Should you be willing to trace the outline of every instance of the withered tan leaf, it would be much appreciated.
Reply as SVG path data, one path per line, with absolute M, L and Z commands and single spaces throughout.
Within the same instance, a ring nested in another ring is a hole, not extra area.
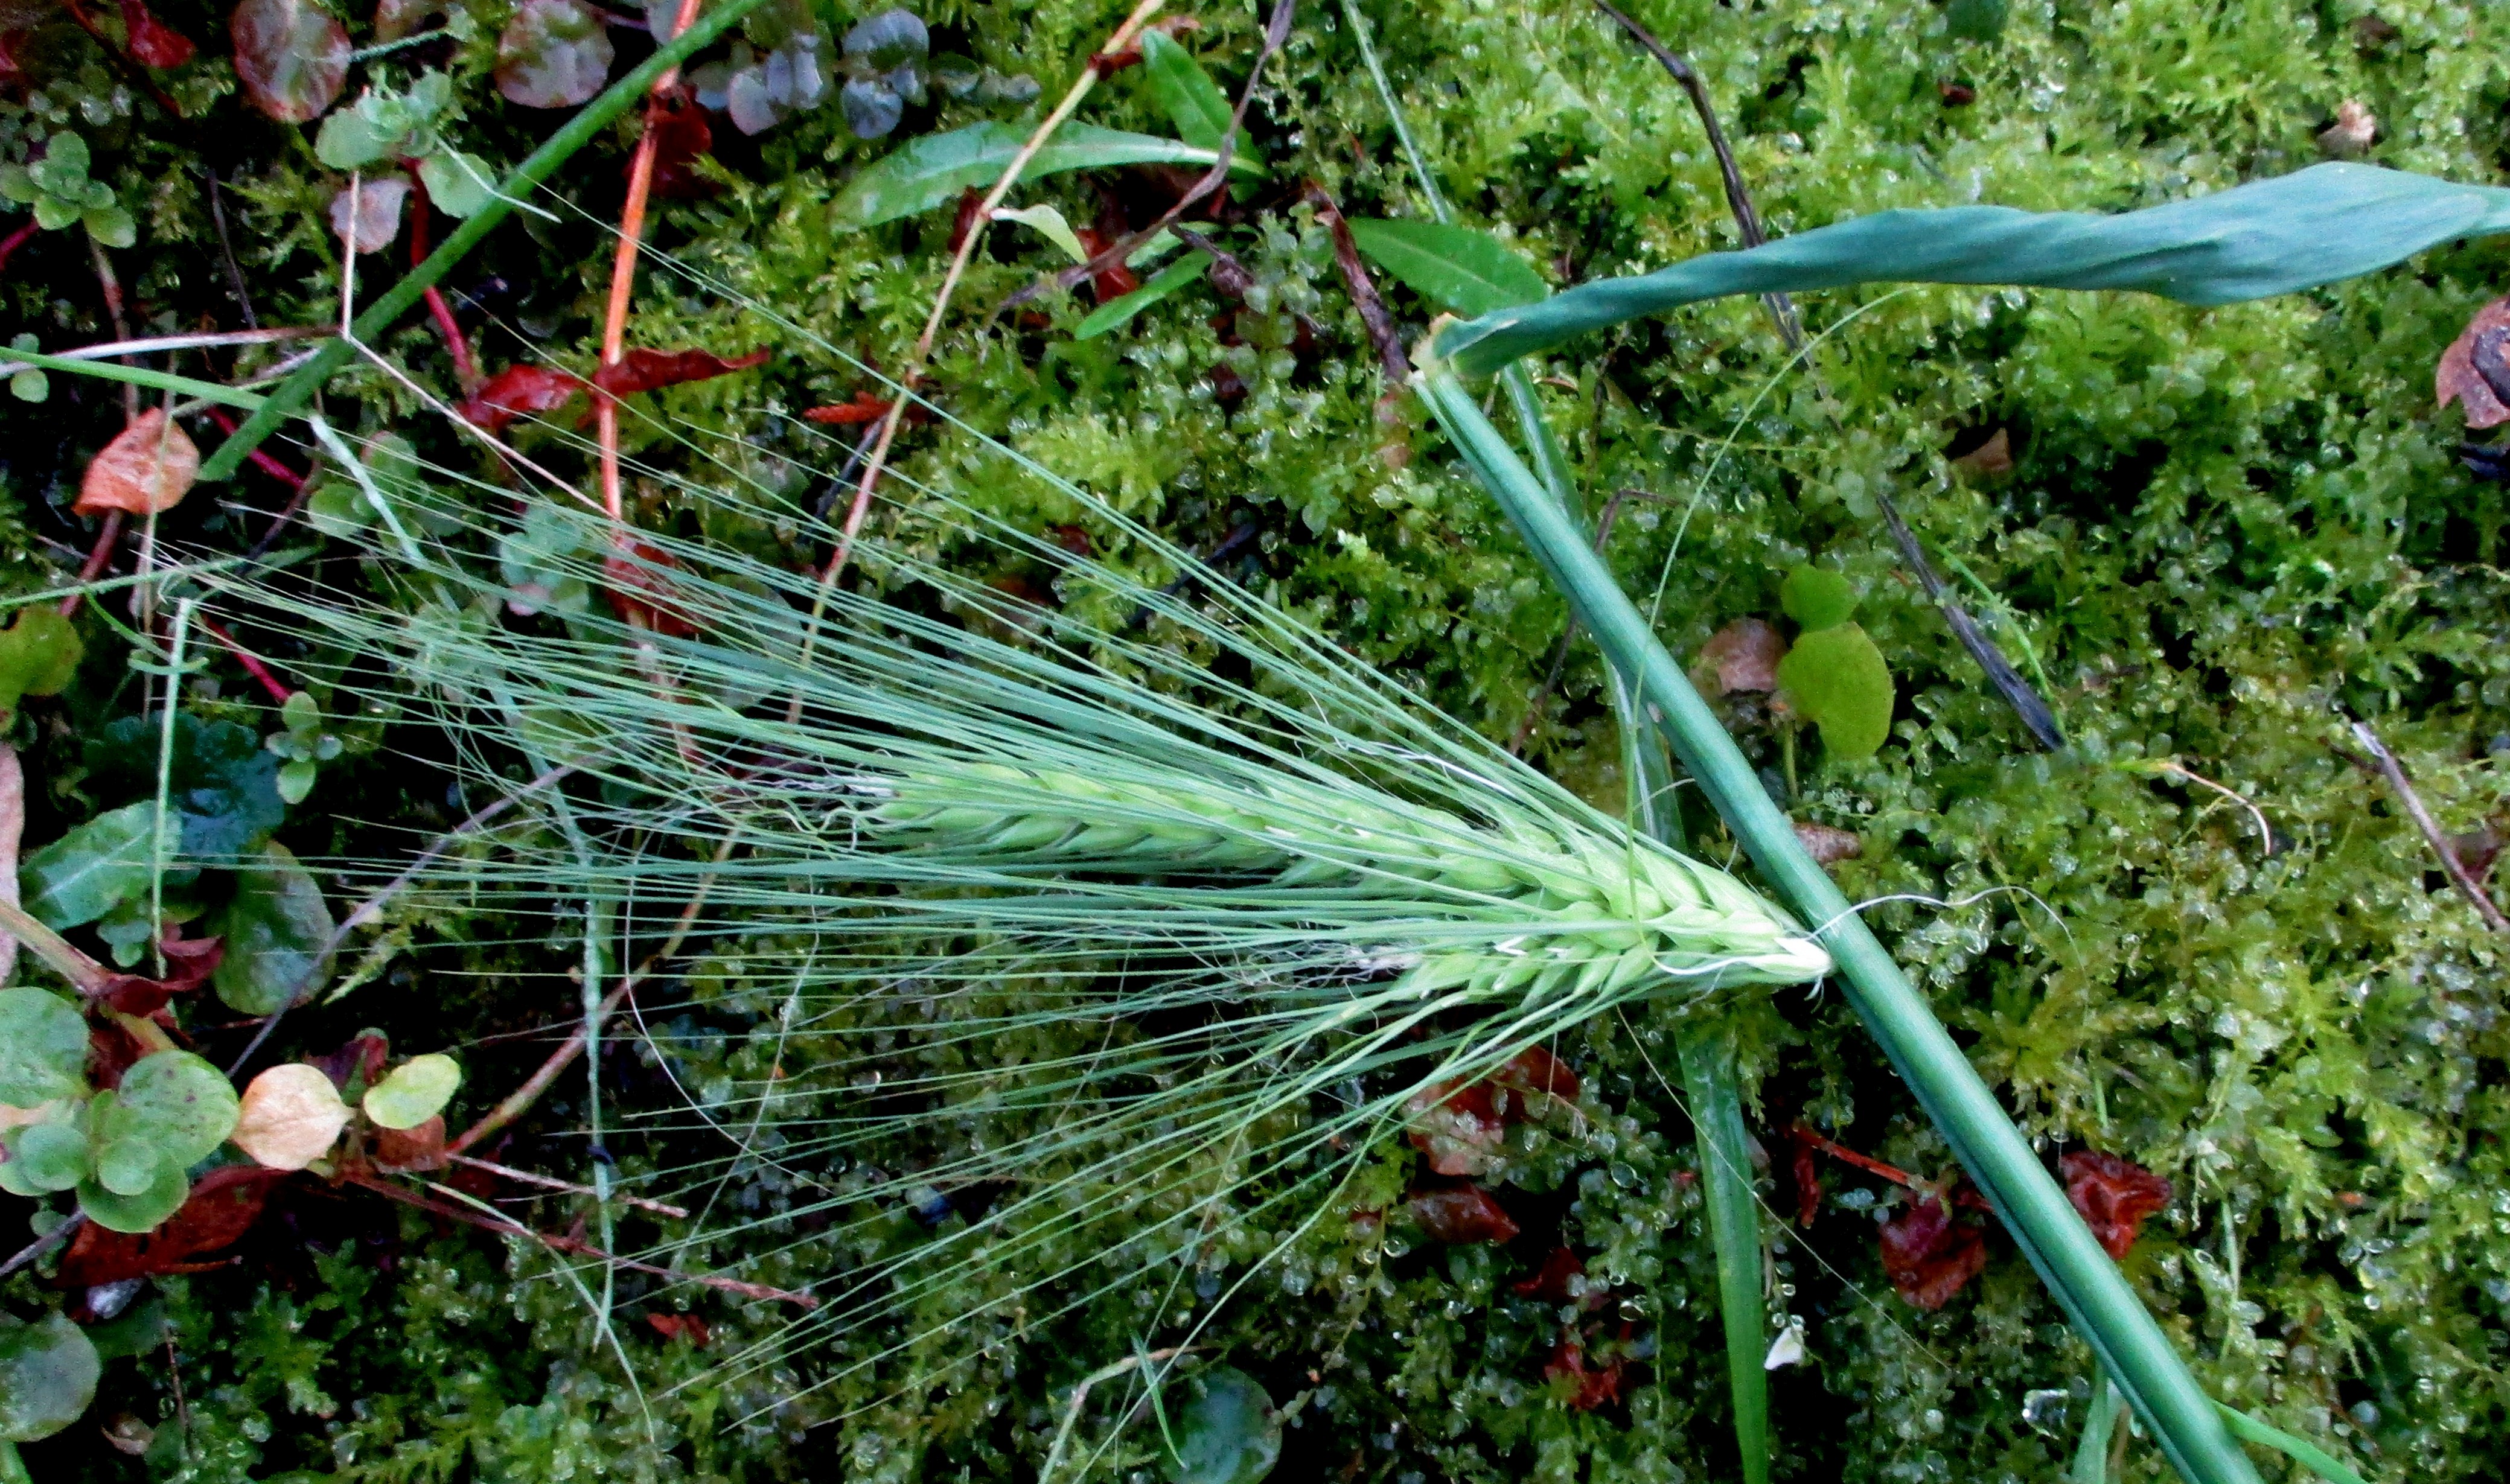
M 275 1066 L 259 1074 L 245 1090 L 232 1141 L 259 1163 L 279 1170 L 304 1169 L 329 1150 L 352 1115 L 328 1076 L 318 1068 L 301 1062 Z
M 99 452 L 87 470 L 74 510 L 84 516 L 116 510 L 134 515 L 148 515 L 172 508 L 183 499 L 196 480 L 202 456 L 190 438 L 158 407 L 145 411 Z
M 2453 400 L 2460 402 L 2469 429 L 2488 429 L 2510 421 L 2510 405 L 2476 368 L 2474 352 L 2478 339 L 2490 331 L 2510 329 L 2510 298 L 2497 299 L 2480 309 L 2438 361 L 2434 385 L 2438 406 L 2445 407 Z

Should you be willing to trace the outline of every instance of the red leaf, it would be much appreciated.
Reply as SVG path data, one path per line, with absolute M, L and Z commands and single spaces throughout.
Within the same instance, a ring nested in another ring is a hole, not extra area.
M 380 1033 L 363 1033 L 353 1038 L 332 1052 L 312 1059 L 311 1063 L 323 1071 L 344 1094 L 355 1078 L 361 1078 L 364 1084 L 370 1086 L 379 1080 L 389 1059 L 389 1044 Z
M 626 552 L 614 552 L 604 558 L 605 594 L 621 619 L 668 637 L 691 637 L 700 631 L 680 606 L 675 590 L 665 572 L 678 565 L 667 553 L 650 544 L 638 540 Z
M 502 434 L 518 417 L 555 410 L 589 388 L 584 379 L 566 371 L 535 364 L 513 365 L 491 377 L 459 407 L 464 418 L 493 435 Z
M 964 246 L 968 237 L 975 228 L 983 216 L 983 192 L 970 185 L 964 189 L 956 209 L 952 232 L 945 250 L 954 257 Z
M 2510 421 L 2510 398 L 2492 384 L 2497 379 L 2505 379 L 2500 331 L 2510 328 L 2510 297 L 2491 302 L 2478 311 L 2438 361 L 2435 376 L 2435 393 L 2439 407 L 2459 400 L 2469 429 L 2491 428 Z M 2485 354 L 2479 357 L 2479 340 Z
M 697 105 L 684 85 L 657 96 L 649 111 L 647 127 L 656 140 L 650 187 L 655 196 L 666 199 L 695 199 L 712 195 L 717 189 L 716 183 L 697 171 L 694 162 L 712 153 L 711 128 L 704 110 Z
M 1490 1080 L 1498 1085 L 1532 1094 L 1543 1094 L 1572 1104 L 1580 1096 L 1581 1084 L 1576 1073 L 1544 1047 L 1538 1045 L 1528 1046 L 1495 1072 Z M 1517 1112 L 1509 1121 L 1521 1122 L 1530 1115 L 1528 1102 L 1517 1100 Z
M 1818 1214 L 1822 1196 L 1814 1155 L 1815 1151 L 1805 1130 L 1799 1125 L 1789 1129 L 1792 1148 L 1791 1167 L 1797 1199 L 1797 1220 L 1800 1226 L 1810 1224 Z
M 2111 1259 L 2122 1259 L 2135 1241 L 2145 1219 L 2166 1207 L 2173 1194 L 2170 1182 L 2118 1156 L 2078 1150 L 2065 1155 L 2060 1162 L 2070 1199 Z
M 1583 1275 L 1582 1262 L 1568 1246 L 1557 1246 L 1547 1255 L 1542 1265 L 1536 1273 L 1511 1284 L 1512 1291 L 1522 1296 L 1535 1297 L 1550 1302 L 1564 1302 L 1570 1297 L 1569 1280 Z M 1593 1308 L 1596 1295 L 1587 1295 L 1586 1303 Z
M 645 1316 L 648 1323 L 666 1339 L 687 1339 L 693 1348 L 704 1350 L 708 1346 L 711 1337 L 709 1328 L 702 1318 L 696 1315 L 651 1313 Z
M 127 37 L 127 49 L 133 57 L 148 67 L 162 70 L 180 66 L 197 53 L 195 44 L 158 19 L 147 8 L 143 0 L 119 0 Z
M 1942 1200 L 1927 1195 L 1882 1225 L 1880 1232 L 1882 1261 L 1887 1276 L 1904 1299 L 1923 1311 L 1939 1310 L 1985 1267 L 1984 1235 L 1978 1228 L 1956 1222 Z
M 1140 280 L 1128 268 L 1120 262 L 1094 275 L 1091 280 L 1093 295 L 1096 302 L 1102 304 L 1134 291 L 1140 287 Z M 1113 245 L 1115 240 L 1093 228 L 1084 227 L 1077 230 L 1075 234 L 1081 245 L 1093 260 Z
M 627 351 L 619 362 L 599 368 L 591 379 L 594 386 L 613 397 L 624 397 L 682 383 L 707 379 L 757 366 L 768 360 L 772 352 L 764 350 L 729 361 L 698 350 L 667 352 L 638 348 Z
M 1714 692 L 1720 695 L 1773 692 L 1777 687 L 1776 666 L 1790 649 L 1787 640 L 1770 625 L 1759 619 L 1742 619 L 1720 629 L 1701 646 L 1697 666 L 1714 677 Z
M 215 936 L 193 939 L 180 938 L 178 926 L 159 944 L 169 974 L 161 979 L 127 973 L 112 974 L 99 992 L 99 999 L 121 1013 L 143 1017 L 155 1014 L 175 994 L 196 990 L 210 977 L 223 957 L 223 939 Z
M 150 1232 L 136 1235 L 112 1232 L 92 1221 L 81 1225 L 61 1262 L 57 1281 L 64 1287 L 83 1287 L 180 1270 L 200 1255 L 225 1248 L 243 1237 L 262 1213 L 272 1189 L 288 1172 L 242 1163 L 220 1167 L 196 1181 L 182 1206 L 165 1223 Z
M 1441 1190 L 1417 1192 L 1407 1198 L 1407 1205 L 1414 1218 L 1433 1240 L 1449 1244 L 1502 1243 L 1515 1238 L 1521 1228 L 1486 1190 L 1470 1185 Z
M 93 1085 L 102 1089 L 117 1089 L 124 1072 L 151 1052 L 131 1031 L 118 1022 L 91 1023 L 88 1079 Z
M 806 420 L 824 425 L 854 426 L 870 423 L 886 416 L 893 404 L 890 400 L 876 398 L 867 392 L 857 392 L 848 403 L 824 405 L 806 410 L 802 415 Z
M 243 0 L 229 20 L 236 74 L 252 105 L 271 118 L 286 125 L 303 124 L 321 116 L 342 93 L 351 61 L 352 45 L 345 27 L 309 0 Z
M 404 1130 L 375 1126 L 370 1151 L 374 1164 L 390 1169 L 434 1169 L 442 1165 L 446 1131 L 443 1117 L 439 1114 Z
M 1423 1089 L 1407 1103 L 1412 1142 L 1428 1157 L 1429 1169 L 1442 1175 L 1480 1175 L 1495 1167 L 1505 1125 L 1530 1121 L 1537 1107 L 1552 1098 L 1573 1103 L 1579 1094 L 1580 1084 L 1575 1072 L 1540 1046 L 1529 1046 L 1484 1078 L 1468 1084 L 1442 1082 Z
M 85 473 L 73 511 L 83 516 L 114 510 L 140 516 L 161 513 L 178 504 L 196 481 L 200 461 L 198 448 L 179 426 L 170 422 L 164 409 L 151 406 L 96 454 Z
M 1544 1378 L 1550 1382 L 1570 1381 L 1566 1404 L 1574 1410 L 1588 1411 L 1618 1400 L 1624 1362 L 1616 1358 L 1594 1370 L 1588 1370 L 1582 1343 L 1576 1330 L 1564 1328 L 1561 1338 L 1544 1368 Z

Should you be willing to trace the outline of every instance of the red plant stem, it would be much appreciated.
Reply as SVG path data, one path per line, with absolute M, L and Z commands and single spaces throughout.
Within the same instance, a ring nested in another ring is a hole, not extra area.
M 1937 1187 L 1896 1167 L 1856 1152 L 1798 1124 L 1792 1131 L 1793 1136 L 1811 1147 L 1861 1169 L 1910 1190 L 1926 1194 L 1938 1194 Z
M 40 226 L 32 220 L 0 241 L 0 271 L 4 271 L 10 257 L 38 232 Z
M 295 473 L 257 447 L 247 455 L 253 466 L 295 490 L 302 490 L 307 482 L 305 476 Z M 232 436 L 238 429 L 236 421 L 224 409 L 210 408 L 208 414 L 225 434 Z
M 441 292 L 432 285 L 423 291 L 423 300 L 446 343 L 459 382 L 467 394 L 476 390 L 480 378 L 468 342 Z M 410 170 L 412 196 L 410 263 L 414 269 L 424 262 L 429 252 L 432 202 L 414 161 L 401 162 Z
M 290 692 L 260 660 L 245 649 L 225 628 L 212 620 L 201 616 L 199 621 L 207 631 L 234 656 L 247 672 L 259 683 L 275 704 L 283 705 L 290 699 Z
M 94 581 L 104 569 L 120 537 L 125 514 L 117 510 L 106 512 L 95 543 L 81 569 L 78 580 L 82 584 Z M 75 592 L 63 598 L 58 611 L 63 618 L 74 617 L 84 594 Z

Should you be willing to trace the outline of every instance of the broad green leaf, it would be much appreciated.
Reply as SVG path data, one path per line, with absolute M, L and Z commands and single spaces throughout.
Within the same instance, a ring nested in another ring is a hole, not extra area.
M 1153 28 L 1142 35 L 1144 81 L 1156 101 L 1171 121 L 1180 139 L 1193 146 L 1216 152 L 1227 133 L 1234 110 L 1229 100 L 1189 51 L 1163 32 Z M 1246 142 L 1241 133 L 1234 152 L 1244 155 Z
M 79 1097 L 87 1091 L 84 1076 L 89 1045 L 87 1026 L 78 1008 L 57 995 L 32 987 L 0 989 L 0 1104 L 28 1109 L 55 1099 Z
M 95 1150 L 94 1179 L 116 1196 L 133 1197 L 144 1195 L 162 1179 L 165 1161 L 160 1151 L 145 1139 L 137 1136 L 123 1136 Z
M 1783 611 L 1806 632 L 1835 627 L 1850 619 L 1860 599 L 1844 575 L 1804 564 L 1792 570 L 1781 584 L 1780 600 Z
M 162 1162 L 158 1179 L 141 1193 L 127 1196 L 115 1193 L 94 1179 L 82 1182 L 76 1193 L 81 1211 L 100 1227 L 132 1235 L 151 1231 L 174 1215 L 187 1198 L 191 1187 L 185 1169 L 169 1161 Z
M 206 722 L 186 711 L 175 715 L 169 780 L 169 804 L 181 824 L 180 857 L 187 866 L 232 862 L 249 843 L 282 822 L 286 812 L 275 786 L 279 760 L 264 749 L 257 733 L 235 722 Z M 132 792 L 154 793 L 163 725 L 163 716 L 148 714 L 124 717 L 108 725 L 86 748 L 86 761 L 94 774 Z
M 1489 234 L 1468 228 L 1431 222 L 1355 218 L 1348 222 L 1357 247 L 1375 263 L 1427 300 L 1459 315 L 1480 315 L 1543 299 L 1550 291 L 1545 282 L 1522 257 Z
M 73 624 L 53 607 L 37 604 L 20 609 L 7 629 L 0 629 L 0 711 L 14 706 L 22 695 L 55 696 L 71 682 L 84 654 L 84 646 Z
M 100 919 L 125 900 L 147 890 L 155 848 L 152 838 L 156 817 L 154 801 L 143 801 L 101 815 L 27 856 L 20 866 L 19 879 L 24 909 L 51 928 L 64 930 Z M 176 853 L 175 824 L 171 816 L 165 822 L 164 852 L 170 858 Z
M 438 1052 L 415 1057 L 391 1071 L 382 1081 L 365 1092 L 361 1104 L 368 1118 L 379 1126 L 394 1129 L 411 1128 L 439 1114 L 448 1104 L 463 1077 L 455 1059 Z
M 31 1125 L 21 1130 L 17 1137 L 11 1167 L 32 1188 L 48 1193 L 72 1189 L 92 1174 L 89 1140 L 72 1123 L 57 1122 Z
M 995 219 L 1018 222 L 1039 232 L 1058 247 L 1076 263 L 1084 263 L 1091 257 L 1060 211 L 1052 206 L 1041 204 L 1021 209 L 998 209 L 994 213 Z
M 58 1432 L 74 1424 L 93 1401 L 100 1373 L 100 1359 L 82 1329 L 57 1312 L 31 1324 L 0 1314 L 0 1442 L 35 1441 Z
M 1175 1409 L 1162 1446 L 1162 1467 L 1171 1484 L 1254 1484 L 1270 1475 L 1280 1456 L 1282 1422 L 1266 1390 L 1251 1377 L 1232 1367 L 1217 1366 L 1189 1378 L 1181 1389 L 1189 1394 L 1185 1406 Z
M 1077 340 L 1088 340 L 1114 330 L 1152 306 L 1203 277 L 1212 259 L 1198 249 L 1187 254 L 1133 291 L 1098 307 L 1081 323 L 1074 335 Z
M 494 76 L 499 93 L 510 101 L 534 108 L 573 107 L 589 101 L 604 88 L 615 55 L 600 17 L 579 0 L 522 0 L 499 39 Z
M 92 1134 L 101 1151 L 123 1137 L 146 1140 L 177 1173 L 213 1152 L 235 1127 L 241 1101 L 226 1078 L 209 1061 L 185 1050 L 165 1050 L 144 1057 L 128 1070 L 110 1101 L 100 1093 L 92 1116 Z
M 1893 682 L 1882 657 L 1865 630 L 1853 622 L 1801 633 L 1776 669 L 1784 693 L 1797 711 L 1819 726 L 1824 748 L 1834 757 L 1852 760 L 1869 757 L 1887 740 L 1895 696 Z
M 273 1014 L 289 1004 L 312 970 L 335 925 L 319 887 L 285 845 L 269 841 L 247 859 L 238 874 L 235 895 L 218 917 L 212 930 L 224 938 L 225 952 L 211 979 L 221 1000 L 243 1014 Z
M 969 187 L 990 187 L 999 180 L 1025 142 L 1025 133 L 1006 124 L 990 122 L 914 139 L 859 171 L 831 206 L 831 224 L 839 231 L 859 229 L 950 204 Z M 1025 168 L 1020 179 L 1033 180 L 1053 173 L 1136 164 L 1210 165 L 1218 159 L 1214 151 L 1170 139 L 1079 124 L 1065 124 Z M 1253 163 L 1240 161 L 1232 168 L 1254 171 Z
M 2197 198 L 2117 214 L 2036 212 L 1989 206 L 1884 211 L 1787 237 L 1753 248 L 1701 255 L 1648 275 L 1591 282 L 1534 305 L 1486 311 L 1438 334 L 1435 352 L 1462 375 L 1481 375 L 1587 332 L 1722 295 L 1812 290 L 1872 283 L 1929 283 L 2147 291 L 2191 305 L 2214 306 L 2283 293 L 2377 271 L 2441 243 L 2510 232 L 2510 188 L 2470 185 L 2358 164 L 2329 163 Z
M 493 176 L 487 164 L 476 156 L 446 148 L 438 148 L 419 160 L 417 171 L 434 207 L 458 219 L 472 216 L 487 206 L 493 198 Z

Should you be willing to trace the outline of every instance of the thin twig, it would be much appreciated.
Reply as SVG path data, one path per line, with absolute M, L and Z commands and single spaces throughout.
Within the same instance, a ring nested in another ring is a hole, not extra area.
M 1163 1362 L 1194 1351 L 1196 1347 L 1172 1347 L 1131 1355 L 1092 1372 L 1077 1383 L 1066 1404 L 1064 1417 L 1046 1458 L 1039 1472 L 1039 1484 L 1049 1484 L 1090 1390 L 1098 1384 L 1127 1373 L 1146 1361 L 1155 1363 Z
M 209 332 L 117 340 L 109 343 L 54 351 L 46 354 L 64 360 L 100 360 L 183 350 L 204 349 L 327 337 L 335 333 L 331 326 L 285 326 L 233 331 Z M 0 377 L 28 368 L 25 363 L 0 360 Z
M 207 171 L 211 217 L 223 263 L 240 311 L 248 328 L 258 328 L 257 316 L 232 245 L 223 205 L 221 182 L 215 168 Z
M 66 1241 L 87 1220 L 83 1213 L 72 1213 L 58 1225 L 0 1264 L 0 1278 L 5 1278 L 37 1260 L 53 1247 Z
M 2422 835 L 2457 891 L 2471 903 L 2492 932 L 2510 932 L 2510 918 L 2504 915 L 2454 853 L 2399 762 L 2367 723 L 2356 720 L 2350 726 L 2356 741 L 2370 753 L 2396 797 Z
M 1338 267 L 1380 360 L 1390 394 L 1408 386 L 1413 368 L 1394 322 L 1372 282 L 1348 224 L 1330 194 L 1317 181 L 1304 181 L 1302 197 L 1312 207 L 1319 221 L 1326 226 L 1333 241 Z
M 530 1107 L 584 1051 L 598 1027 L 659 965 L 676 957 L 712 888 L 712 874 L 702 878 L 678 918 L 671 935 L 633 971 L 627 973 L 595 1008 L 586 1014 L 569 1037 L 522 1085 L 446 1146 L 448 1156 L 462 1154 L 517 1118 Z M 718 848 L 716 858 L 719 863 L 729 853 L 733 842 L 727 838 Z
M 457 1204 L 430 1199 L 374 1176 L 355 1173 L 344 1177 L 351 1183 L 437 1216 L 496 1234 L 527 1238 L 552 1251 L 589 1257 L 606 1264 L 676 1281 L 703 1285 L 754 1300 L 789 1303 L 805 1309 L 818 1309 L 820 1300 L 812 1295 L 711 1275 L 694 1274 L 665 1268 L 611 1253 L 576 1237 L 544 1234 L 498 1213 L 479 1213 Z
M 204 628 L 241 664 L 276 704 L 285 705 L 292 695 L 260 659 L 249 652 L 223 626 L 204 616 L 199 621 Z
M 323 944 L 279 1009 L 264 1021 L 257 1034 L 226 1070 L 231 1081 L 269 1039 L 288 1010 L 305 999 L 327 972 L 329 966 L 353 931 L 379 920 L 383 908 L 413 881 L 426 866 L 458 840 L 494 820 L 526 797 L 558 782 L 578 769 L 576 764 L 558 765 L 478 810 L 432 842 L 399 874 L 345 917 Z
M 2275 840 L 2267 819 L 2258 805 L 2236 790 L 2188 769 L 2174 758 L 2163 758 L 2133 765 L 2134 771 L 2174 777 L 2211 790 L 2236 802 L 2249 813 L 2261 838 L 2262 849 L 2269 856 L 2275 851 Z
M 132 337 L 127 321 L 121 285 L 105 249 L 93 233 L 86 233 L 86 237 L 103 299 L 118 341 L 130 341 Z M 127 421 L 135 421 L 138 416 L 138 387 L 126 381 L 122 387 Z M 118 358 L 127 365 L 136 366 L 137 362 L 128 354 Z
M 810 666 L 820 621 L 837 579 L 845 567 L 893 445 L 957 287 L 981 242 L 994 209 L 1001 206 L 1030 162 L 1092 89 L 1101 75 L 1094 56 L 1060 102 L 1032 133 L 980 204 L 974 223 L 955 252 L 916 344 L 896 379 L 899 389 L 881 424 L 831 557 L 819 577 L 800 657 L 801 667 Z M 1125 50 L 1164 0 L 1142 0 L 1097 55 L 1111 55 Z M 789 704 L 788 717 L 798 717 L 803 703 L 798 693 Z
M 450 1161 L 490 1172 L 521 1183 L 582 1195 L 598 1196 L 591 1187 L 547 1175 L 524 1170 L 464 1155 L 445 1156 Z M 614 1193 L 613 1198 L 626 1203 L 677 1219 L 685 1219 L 691 1214 L 683 1207 L 634 1196 Z
M 101 521 L 96 539 L 79 572 L 78 583 L 83 586 L 95 580 L 109 562 L 121 536 L 124 523 L 124 513 L 117 509 L 107 511 Z M 57 610 L 63 618 L 74 617 L 85 595 L 82 591 L 73 591 L 61 600 Z

